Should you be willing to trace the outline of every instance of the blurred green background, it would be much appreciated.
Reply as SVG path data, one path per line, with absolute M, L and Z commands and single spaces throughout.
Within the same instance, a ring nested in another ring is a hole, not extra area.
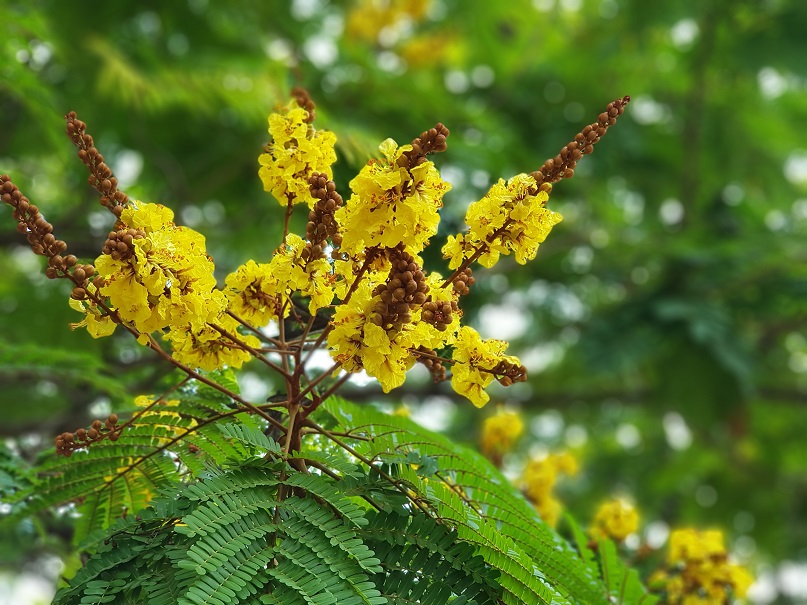
M 531 264 L 520 268 L 510 257 L 490 271 L 477 271 L 477 284 L 465 304 L 466 316 L 487 337 L 507 338 L 530 370 L 530 382 L 493 391 L 493 400 L 523 411 L 531 434 L 506 464 L 514 473 L 523 454 L 569 449 L 581 458 L 583 472 L 562 485 L 564 504 L 584 522 L 609 494 L 633 497 L 645 522 L 641 540 L 660 548 L 671 526 L 723 527 L 735 554 L 758 575 L 752 598 L 757 603 L 807 603 L 807 142 L 807 4 L 801 0 L 645 0 L 459 0 L 224 2 L 0 0 L 0 173 L 8 173 L 80 257 L 94 259 L 111 227 L 64 132 L 63 114 L 77 110 L 129 196 L 172 206 L 179 222 L 203 232 L 222 277 L 248 258 L 267 261 L 282 232 L 281 210 L 257 179 L 257 157 L 267 140 L 266 117 L 295 84 L 305 86 L 318 104 L 316 125 L 336 131 L 339 141 L 335 181 L 346 197 L 349 181 L 386 136 L 405 143 L 440 120 L 452 130 L 448 152 L 433 159 L 454 188 L 447 196 L 437 246 L 462 227 L 463 210 L 497 179 L 535 170 L 617 97 L 632 95 L 626 115 L 577 169 L 575 178 L 556 185 L 549 205 L 565 216 Z M 81 318 L 67 307 L 68 285 L 45 280 L 42 260 L 27 249 L 6 208 L 0 224 L 0 474 L 0 495 L 56 436 L 164 380 L 166 369 L 124 334 L 97 341 L 67 325 Z M 54 577 L 69 542 L 69 524 L 55 519 L 0 529 L 0 576 L 12 601 L 24 574 Z M 419 376 L 385 401 L 408 403 L 417 419 L 469 440 L 495 405 L 481 412 Z M 244 391 L 259 401 L 271 386 L 255 367 L 242 377 Z M 352 399 L 380 399 L 373 384 L 349 387 Z M 430 268 L 441 269 L 438 250 L 431 251 Z

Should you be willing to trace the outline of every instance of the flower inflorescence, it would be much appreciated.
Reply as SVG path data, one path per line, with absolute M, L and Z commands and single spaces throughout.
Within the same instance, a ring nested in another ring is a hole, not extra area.
M 639 517 L 638 512 L 632 504 L 622 499 L 612 499 L 601 504 L 596 513 L 589 529 L 590 536 L 595 540 L 612 539 L 618 542 L 622 541 L 637 530 L 639 525 Z
M 720 605 L 731 602 L 733 598 L 742 598 L 754 580 L 746 568 L 730 561 L 728 553 L 725 548 L 723 535 L 720 530 L 699 530 L 691 528 L 683 528 L 672 531 L 669 540 L 667 566 L 653 574 L 648 581 L 650 586 L 665 593 L 665 603 L 672 605 L 686 605 L 693 603 L 708 605 Z
M 265 188 L 286 209 L 283 237 L 267 263 L 249 260 L 229 274 L 219 288 L 202 234 L 174 223 L 173 211 L 163 205 L 132 200 L 122 190 L 81 120 L 72 112 L 67 115 L 67 133 L 90 173 L 89 182 L 117 220 L 94 264 L 81 264 L 74 256 L 61 256 L 67 245 L 53 236 L 51 227 L 6 176 L 1 178 L 2 200 L 14 208 L 14 216 L 35 252 L 48 256 L 48 277 L 68 277 L 76 284 L 69 303 L 86 317 L 74 327 L 86 327 L 94 338 L 110 335 L 119 324 L 145 345 L 193 377 L 199 369 L 238 368 L 254 358 L 279 375 L 286 387 L 290 415 L 305 401 L 314 400 L 301 414 L 308 415 L 351 374 L 362 371 L 377 379 L 385 392 L 404 384 L 408 370 L 418 361 L 428 368 L 435 382 L 449 379 L 454 390 L 480 407 L 490 399 L 485 389 L 495 380 L 505 387 L 526 379 L 526 369 L 517 358 L 506 354 L 507 342 L 485 338 L 462 322 L 461 300 L 475 283 L 471 265 L 493 266 L 504 255 L 514 254 L 520 264 L 532 258 L 561 215 L 546 208 L 552 182 L 570 174 L 575 162 L 601 138 L 623 110 L 628 97 L 612 102 L 598 120 L 538 171 L 498 181 L 482 199 L 469 205 L 465 218 L 469 230 L 449 237 L 442 250 L 450 271 L 447 276 L 425 268 L 422 253 L 437 233 L 444 196 L 451 188 L 429 157 L 446 150 L 450 131 L 440 122 L 404 146 L 388 138 L 379 147 L 382 157 L 370 160 L 349 183 L 350 195 L 342 198 L 333 179 L 335 133 L 314 127 L 315 105 L 306 92 L 295 88 L 290 102 L 268 117 L 269 142 L 259 159 L 259 176 Z M 289 231 L 291 214 L 299 203 L 309 206 L 304 237 Z M 334 365 L 324 373 L 307 368 L 314 349 L 327 348 Z M 276 320 L 280 334 L 268 337 L 265 328 Z M 259 408 L 243 403 L 254 414 Z

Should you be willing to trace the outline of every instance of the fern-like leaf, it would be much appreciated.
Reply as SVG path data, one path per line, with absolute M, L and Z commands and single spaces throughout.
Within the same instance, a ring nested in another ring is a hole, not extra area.
M 352 447 L 368 459 L 392 461 L 400 470 L 399 476 L 428 496 L 441 518 L 456 525 L 462 539 L 470 540 L 491 558 L 487 561 L 503 573 L 502 581 L 509 586 L 511 603 L 526 598 L 528 602 L 563 602 L 573 598 L 588 604 L 607 604 L 607 592 L 599 579 L 564 539 L 542 521 L 535 510 L 501 473 L 477 452 L 457 444 L 442 436 L 426 430 L 406 418 L 388 415 L 367 406 L 361 407 L 333 397 L 323 407 L 324 421 L 341 433 L 355 435 L 357 439 L 347 439 Z M 400 463 L 412 452 L 436 460 L 439 471 L 426 482 L 409 465 Z
M 103 440 L 75 453 L 69 458 L 52 456 L 37 468 L 37 479 L 8 499 L 16 506 L 15 517 L 28 516 L 53 506 L 77 501 L 79 516 L 73 538 L 78 543 L 95 531 L 110 527 L 116 519 L 142 510 L 159 491 L 181 482 L 186 468 L 196 476 L 205 473 L 210 465 L 245 460 L 251 456 L 250 449 L 240 440 L 220 431 L 211 420 L 226 415 L 234 415 L 243 424 L 239 428 L 244 436 L 258 430 L 253 419 L 244 413 L 236 415 L 227 398 L 217 391 L 203 384 L 192 381 L 177 392 L 137 416 L 133 422 L 123 430 L 118 441 Z M 237 388 L 230 372 L 219 372 L 214 377 L 219 382 Z
M 618 605 L 654 605 L 658 602 L 659 598 L 648 593 L 641 581 L 636 570 L 628 568 L 618 555 L 616 546 L 612 540 L 604 540 L 597 543 L 603 579 L 613 602 Z

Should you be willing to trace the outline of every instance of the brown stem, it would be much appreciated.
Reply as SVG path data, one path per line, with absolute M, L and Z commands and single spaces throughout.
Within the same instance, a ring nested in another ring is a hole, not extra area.
M 443 288 L 450 284 L 476 260 L 483 254 L 489 250 L 492 243 L 500 236 L 504 233 L 513 221 L 508 217 L 501 227 L 487 237 L 485 241 L 481 243 L 471 256 L 464 260 L 462 264 L 447 278 L 443 282 L 440 287 Z
M 397 489 L 408 499 L 426 514 L 431 516 L 429 509 L 419 498 L 413 498 L 408 492 L 400 483 L 400 482 L 377 466 L 373 465 L 372 461 L 340 439 L 334 434 L 309 419 L 305 419 L 305 425 L 311 427 L 362 462 L 366 465 L 374 470 L 383 478 Z
M 149 405 L 133 414 L 132 418 L 116 428 L 116 431 L 121 432 L 121 431 L 134 423 L 134 421 L 150 410 L 161 401 L 162 401 L 169 395 L 189 382 L 191 378 L 187 376 L 183 380 L 171 387 L 158 397 L 152 401 Z
M 235 320 L 246 329 L 254 334 L 258 338 L 263 342 L 270 344 L 274 344 L 272 339 L 268 337 L 264 334 L 258 329 L 254 327 L 254 326 L 231 311 L 227 309 L 226 313 Z
M 319 395 L 309 407 L 304 410 L 304 418 L 306 418 L 318 408 L 321 404 L 350 378 L 350 374 L 348 373 L 341 377 L 323 393 Z
M 293 200 L 287 192 L 287 202 L 284 220 L 283 244 L 285 245 L 286 241 L 289 231 L 289 227 L 290 219 L 292 215 L 293 211 Z
M 226 330 L 215 324 L 208 324 L 225 337 L 234 343 L 240 348 L 247 351 L 260 361 L 276 372 L 285 375 L 285 373 L 282 368 L 278 366 L 265 357 L 260 351 L 248 345 L 240 339 Z
M 177 360 L 163 350 L 151 335 L 147 335 L 148 341 L 147 345 L 161 357 L 181 370 L 191 377 L 217 390 L 232 400 L 259 415 L 281 431 L 286 432 L 286 427 L 261 409 L 249 402 L 245 400 L 225 387 L 202 375 Z

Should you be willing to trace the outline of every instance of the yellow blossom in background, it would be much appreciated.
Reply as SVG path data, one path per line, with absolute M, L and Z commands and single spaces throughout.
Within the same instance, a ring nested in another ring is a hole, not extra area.
M 524 424 L 520 415 L 514 412 L 506 411 L 500 407 L 496 414 L 487 418 L 483 424 L 481 442 L 483 454 L 498 464 L 501 460 L 502 455 L 510 451 L 515 443 L 524 432 Z
M 478 262 L 485 267 L 491 267 L 497 263 L 501 255 L 508 255 L 514 251 L 517 263 L 524 264 L 535 257 L 539 246 L 546 238 L 554 225 L 562 220 L 561 214 L 544 208 L 550 194 L 547 189 L 538 187 L 534 178 L 526 174 L 519 174 L 506 181 L 499 179 L 482 199 L 469 205 L 465 219 L 469 227 L 469 232 L 449 237 L 442 251 L 451 269 L 456 268 L 473 255 L 483 242 L 490 243 L 490 249 L 478 257 Z
M 335 133 L 329 131 L 315 130 L 307 121 L 309 113 L 293 101 L 283 113 L 272 113 L 269 117 L 269 132 L 273 139 L 265 153 L 259 156 L 259 175 L 266 191 L 271 192 L 281 205 L 305 203 L 313 207 L 314 199 L 310 193 L 308 179 L 314 172 L 326 173 L 330 179 L 332 175 L 331 165 L 337 160 L 334 149 L 336 141 Z
M 557 523 L 562 507 L 559 501 L 554 497 L 553 492 L 559 474 L 573 475 L 578 472 L 578 462 L 571 454 L 567 453 L 551 454 L 543 458 L 530 460 L 525 469 L 520 482 L 525 496 L 531 501 L 542 518 L 548 524 L 554 527 Z
M 347 17 L 346 31 L 348 40 L 361 40 L 372 43 L 378 42 L 379 35 L 386 31 L 392 34 L 397 27 L 404 26 L 411 27 L 412 23 L 422 21 L 425 17 L 432 0 L 359 0 L 350 11 Z
M 610 539 L 621 542 L 629 535 L 637 531 L 639 523 L 639 514 L 633 505 L 621 499 L 615 499 L 602 503 L 596 513 L 588 532 L 595 540 Z
M 701 559 L 724 555 L 726 554 L 723 535 L 720 530 L 699 530 L 687 528 L 675 530 L 671 533 L 669 540 L 668 562 L 672 564 L 682 561 Z
M 667 567 L 656 571 L 649 580 L 649 585 L 658 590 L 662 590 L 666 595 L 665 603 L 672 605 L 723 605 L 730 602 L 732 598 L 743 598 L 754 579 L 744 567 L 730 562 L 725 546 L 722 532 L 718 530 L 709 530 L 701 531 L 690 528 L 676 529 L 670 534 Z
M 366 249 L 372 247 L 394 248 L 403 243 L 407 252 L 416 255 L 420 253 L 437 230 L 443 195 L 451 189 L 451 185 L 442 179 L 432 161 L 426 161 L 410 169 L 397 165 L 403 153 L 412 149 L 411 145 L 398 146 L 392 139 L 388 139 L 378 146 L 385 159 L 370 161 L 350 183 L 353 194 L 344 206 L 335 213 L 342 235 L 341 250 L 351 256 L 363 254 Z
M 392 413 L 394 416 L 398 416 L 404 418 L 411 418 L 411 409 L 405 404 L 401 404 L 394 409 Z

